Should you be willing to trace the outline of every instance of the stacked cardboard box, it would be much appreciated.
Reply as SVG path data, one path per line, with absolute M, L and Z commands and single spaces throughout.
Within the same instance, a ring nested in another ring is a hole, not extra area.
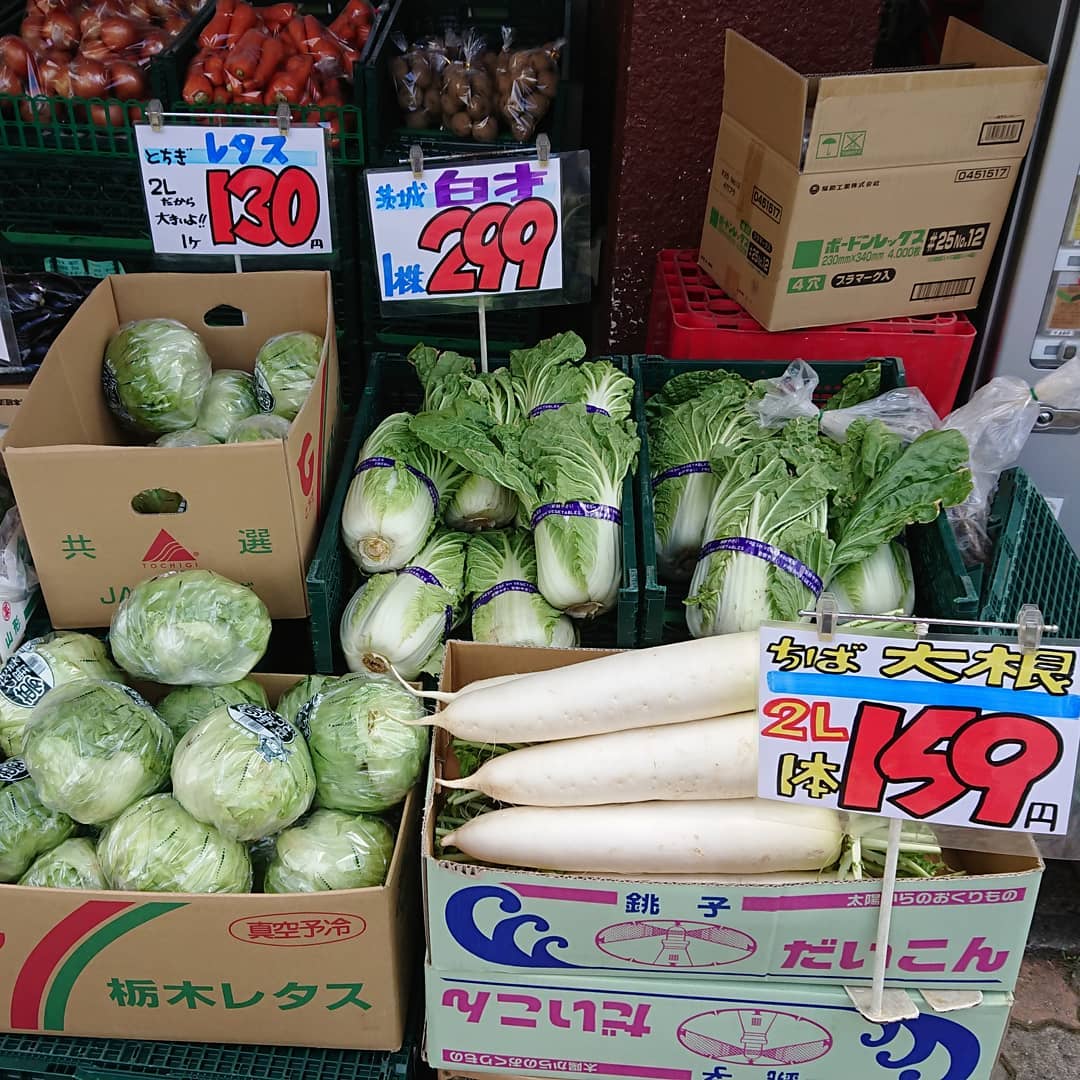
M 873 1080 L 919 1064 L 923 1080 L 942 1077 L 987 1080 L 1006 1024 L 1043 867 L 1037 857 L 952 853 L 962 876 L 899 882 L 893 915 L 888 973 L 890 1023 L 867 1020 L 846 988 L 866 990 L 872 977 L 880 881 L 832 882 L 790 885 L 674 884 L 500 869 L 438 859 L 434 831 L 438 808 L 434 779 L 455 768 L 445 735 L 435 741 L 422 836 L 427 953 L 427 1059 L 434 1068 L 458 1075 L 503 1073 L 530 1076 L 581 1074 L 673 1080 L 742 1077 L 750 1065 L 763 1080 Z M 450 642 L 443 673 L 442 689 L 456 690 L 478 679 L 571 664 L 599 654 L 584 650 L 539 650 Z

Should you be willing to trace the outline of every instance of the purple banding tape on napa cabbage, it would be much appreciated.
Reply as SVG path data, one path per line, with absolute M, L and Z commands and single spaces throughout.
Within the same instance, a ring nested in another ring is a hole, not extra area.
M 528 414 L 528 418 L 534 418 L 544 412 L 557 410 L 570 403 L 564 402 L 548 403 L 539 405 L 532 409 Z M 587 413 L 610 416 L 609 412 L 601 407 L 586 403 L 585 405 Z
M 713 472 L 708 461 L 693 461 L 681 465 L 672 467 L 656 475 L 651 481 L 653 491 L 665 480 L 678 478 L 693 474 L 704 474 Z
M 408 574 L 428 585 L 442 589 L 446 589 L 437 577 L 423 566 L 409 565 L 399 570 L 398 574 Z M 444 621 L 444 639 L 448 636 L 453 627 L 453 606 L 448 604 L 445 608 Z
M 439 492 L 434 482 L 420 470 L 408 464 L 389 457 L 374 456 L 359 462 L 354 471 L 354 476 L 374 468 L 392 468 L 400 463 L 410 473 L 419 479 L 426 487 L 436 512 L 438 512 L 440 501 Z
M 823 581 L 815 572 L 793 556 L 766 542 L 745 537 L 730 537 L 710 541 L 703 546 L 699 554 L 699 562 L 715 552 L 723 550 L 749 555 L 763 560 L 790 574 L 817 597 L 823 590 Z
M 610 522 L 616 524 L 621 524 L 621 512 L 618 508 L 606 505 L 579 501 L 575 500 L 561 503 L 543 504 L 531 515 L 530 524 L 534 528 L 547 516 L 576 517 L 591 518 Z
M 511 579 L 500 582 L 477 596 L 471 606 L 472 613 L 501 595 L 510 592 L 516 592 L 530 594 L 539 594 L 539 589 L 530 582 L 519 579 Z

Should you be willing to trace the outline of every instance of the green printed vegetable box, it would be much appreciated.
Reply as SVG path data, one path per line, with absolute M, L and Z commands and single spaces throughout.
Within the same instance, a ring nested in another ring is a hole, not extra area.
M 385 886 L 306 894 L 191 894 L 103 892 L 0 885 L 0 1030 L 21 1033 L 392 1050 L 402 1045 L 408 1004 L 415 928 L 417 794 L 414 790 L 405 803 Z M 274 703 L 300 676 L 254 675 Z
M 803 993 L 803 987 L 868 986 L 872 977 L 881 882 L 877 880 L 764 885 L 671 883 L 493 868 L 440 859 L 435 843 L 435 776 L 456 775 L 456 762 L 447 753 L 448 741 L 444 734 L 435 741 L 422 843 L 429 964 L 438 972 L 530 981 L 534 977 L 682 980 L 744 987 L 748 995 L 760 994 L 765 979 L 791 984 L 785 993 Z M 892 919 L 887 986 L 942 991 L 1010 991 L 1016 983 L 1043 868 L 1038 856 L 952 853 L 948 860 L 964 870 L 956 877 L 899 880 Z M 454 691 L 478 679 L 563 666 L 605 654 L 599 651 L 514 648 L 453 641 L 447 647 L 441 688 Z

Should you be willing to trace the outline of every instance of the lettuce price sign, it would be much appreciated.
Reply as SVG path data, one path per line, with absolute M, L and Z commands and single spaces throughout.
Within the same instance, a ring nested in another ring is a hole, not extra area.
M 1080 737 L 1080 695 L 1076 692 L 1077 648 L 1052 645 L 1026 652 L 1016 643 L 992 639 L 917 639 L 837 633 L 825 641 L 813 627 L 789 626 L 762 627 L 759 693 L 759 795 L 771 799 L 934 823 L 1057 835 L 1066 834 Z
M 324 253 L 331 252 L 331 205 L 327 184 L 325 134 L 320 126 L 292 126 L 287 135 L 267 126 L 206 129 L 200 126 L 164 126 L 155 132 L 149 125 L 136 125 L 144 197 L 156 254 L 226 254 L 243 256 Z
M 469 165 L 427 166 L 419 178 L 408 170 L 369 171 L 366 176 L 380 294 L 382 302 L 466 298 L 490 295 L 535 293 L 561 289 L 563 282 L 561 186 L 560 160 L 553 156 L 543 168 L 537 161 L 508 161 Z

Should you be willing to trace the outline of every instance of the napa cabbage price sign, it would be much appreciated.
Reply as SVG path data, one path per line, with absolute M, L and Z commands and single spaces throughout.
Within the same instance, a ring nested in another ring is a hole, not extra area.
M 758 793 L 764 798 L 925 822 L 1052 835 L 1066 834 L 1080 739 L 1080 694 L 1077 689 L 1077 648 L 1050 644 L 1027 652 L 1016 643 L 997 639 L 920 639 L 836 633 L 825 641 L 812 626 L 779 625 L 762 627 L 760 639 Z
M 462 299 L 511 294 L 543 293 L 563 288 L 563 251 L 560 159 L 552 156 L 543 166 L 537 161 L 510 160 L 478 164 L 427 165 L 418 177 L 410 170 L 379 170 L 366 172 L 366 180 L 380 297 L 383 302 Z

